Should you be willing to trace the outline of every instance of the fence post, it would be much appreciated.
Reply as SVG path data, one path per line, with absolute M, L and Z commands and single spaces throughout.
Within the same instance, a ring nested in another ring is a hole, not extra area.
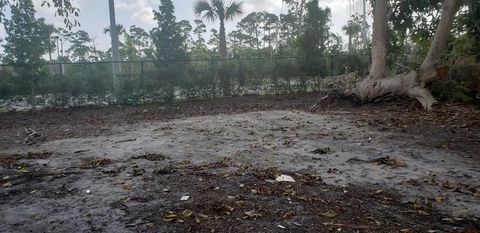
M 209 63 L 208 67 L 209 65 L 209 72 L 211 76 L 212 74 L 212 91 L 211 96 L 212 94 L 211 98 L 215 98 L 216 94 L 215 95 L 216 89 L 216 74 L 214 72 L 214 61 L 215 60 L 211 59 L 207 62 Z
M 273 77 L 275 89 L 275 94 L 278 95 L 279 93 L 278 88 L 279 90 L 278 85 L 278 78 L 277 61 L 277 56 L 275 56 L 274 58 L 273 56 L 274 64 L 274 69 L 273 76 L 275 77 Z
M 140 63 L 141 72 L 140 70 L 141 74 L 140 75 L 140 84 L 142 99 L 142 103 L 144 102 L 145 98 L 144 81 L 144 63 L 142 60 Z

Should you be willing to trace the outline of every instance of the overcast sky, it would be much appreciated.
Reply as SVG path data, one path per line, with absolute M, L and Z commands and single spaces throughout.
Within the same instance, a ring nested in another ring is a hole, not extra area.
M 81 10 L 80 16 L 78 20 L 81 24 L 80 29 L 87 31 L 91 36 L 96 38 L 96 44 L 98 48 L 103 49 L 109 48 L 109 36 L 103 33 L 103 28 L 109 26 L 108 0 L 72 0 Z M 153 17 L 152 10 L 158 10 L 158 6 L 159 0 L 115 0 L 116 6 L 117 23 L 124 25 L 127 29 L 132 25 L 136 25 L 149 31 L 155 24 Z M 350 14 L 350 5 L 353 0 L 319 0 L 321 7 L 329 7 L 332 11 L 332 32 L 343 34 L 341 27 L 346 24 Z M 282 5 L 282 0 L 243 0 L 244 4 L 244 16 L 254 11 L 266 11 L 277 14 L 286 13 L 286 9 Z M 173 0 L 177 20 L 190 20 L 193 26 L 193 20 L 196 18 L 193 12 L 193 4 L 196 0 Z M 55 17 L 54 9 L 40 6 L 43 0 L 33 0 L 37 11 L 37 17 L 45 17 L 49 23 L 59 27 L 64 26 L 62 17 Z M 362 4 L 361 0 L 354 0 L 354 11 L 358 12 L 362 12 Z M 227 33 L 235 28 L 236 24 L 241 17 L 235 21 L 227 24 Z M 0 30 L 0 38 L 5 38 L 5 32 L 2 24 Z M 218 27 L 217 23 L 206 23 L 209 28 Z M 371 22 L 370 15 L 369 22 Z

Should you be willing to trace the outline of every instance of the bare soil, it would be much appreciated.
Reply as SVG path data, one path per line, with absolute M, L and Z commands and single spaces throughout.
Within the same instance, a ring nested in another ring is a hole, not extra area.
M 320 98 L 320 94 L 305 94 L 262 97 L 255 96 L 143 106 L 114 106 L 102 108 L 81 108 L 18 113 L 0 113 L 0 232 L 7 232 L 480 232 L 480 110 L 475 106 L 443 103 L 427 113 L 414 103 L 402 101 L 359 106 L 348 102 L 325 109 L 310 109 Z M 296 182 L 276 182 L 275 178 L 282 174 L 291 176 Z

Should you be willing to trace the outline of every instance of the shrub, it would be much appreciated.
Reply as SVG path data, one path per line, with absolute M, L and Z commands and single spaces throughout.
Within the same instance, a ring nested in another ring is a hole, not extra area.
M 468 102 L 474 100 L 469 95 L 468 83 L 464 82 L 459 82 L 454 80 L 446 79 L 442 79 L 432 83 L 431 90 L 432 94 L 439 100 L 445 101 L 464 102 Z

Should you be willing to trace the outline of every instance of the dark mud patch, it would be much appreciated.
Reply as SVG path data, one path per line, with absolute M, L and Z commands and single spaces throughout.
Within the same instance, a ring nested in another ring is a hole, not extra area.
M 81 163 L 79 166 L 79 168 L 84 169 L 93 169 L 107 166 L 113 163 L 114 162 L 110 159 L 91 159 Z
M 194 164 L 188 160 L 165 163 L 161 169 L 156 161 L 150 161 L 141 166 L 135 163 L 112 160 L 87 160 L 95 169 L 74 168 L 55 170 L 39 165 L 33 165 L 21 173 L 9 169 L 11 174 L 3 178 L 3 182 L 10 182 L 9 186 L 0 188 L 1 215 L 10 220 L 0 223 L 1 228 L 19 232 L 39 231 L 62 232 L 78 229 L 90 232 L 294 232 L 478 232 L 480 228 L 479 220 L 472 217 L 455 218 L 442 213 L 427 203 L 404 201 L 397 191 L 369 184 L 361 185 L 334 186 L 324 183 L 321 176 L 305 171 L 292 172 L 273 167 L 268 169 L 254 168 L 250 165 L 237 163 L 229 157 L 217 161 Z M 15 223 L 8 214 L 18 206 L 30 209 L 28 218 L 18 214 L 15 219 L 22 217 L 21 223 Z M 296 182 L 276 182 L 275 178 L 280 175 L 290 175 Z M 105 174 L 102 164 L 117 171 L 111 174 Z
M 142 159 L 150 161 L 163 161 L 169 159 L 169 157 L 163 154 L 159 153 L 147 153 L 147 154 L 139 156 L 136 156 L 131 159 L 133 159 L 139 160 L 137 159 Z
M 41 152 L 39 153 L 35 152 L 29 152 L 25 154 L 0 154 L 0 166 L 5 167 L 10 167 L 15 163 L 21 160 L 42 160 L 50 158 L 50 156 L 54 153 L 50 152 Z
M 183 168 L 174 172 L 159 174 L 155 173 L 137 190 L 133 190 L 128 197 L 113 203 L 111 207 L 121 209 L 127 213 L 124 222 L 132 231 L 140 232 L 305 232 L 423 232 L 439 230 L 445 232 L 475 232 L 480 230 L 478 219 L 454 219 L 444 215 L 429 206 L 418 203 L 405 203 L 400 201 L 400 197 L 391 191 L 373 187 L 352 186 L 342 187 L 326 185 L 320 177 L 308 174 L 282 172 L 275 168 L 263 170 L 251 170 L 229 173 L 219 170 L 211 169 L 207 172 Z M 293 183 L 280 183 L 269 180 L 279 173 L 291 175 L 297 182 Z M 189 196 L 188 201 L 181 201 L 182 196 Z

